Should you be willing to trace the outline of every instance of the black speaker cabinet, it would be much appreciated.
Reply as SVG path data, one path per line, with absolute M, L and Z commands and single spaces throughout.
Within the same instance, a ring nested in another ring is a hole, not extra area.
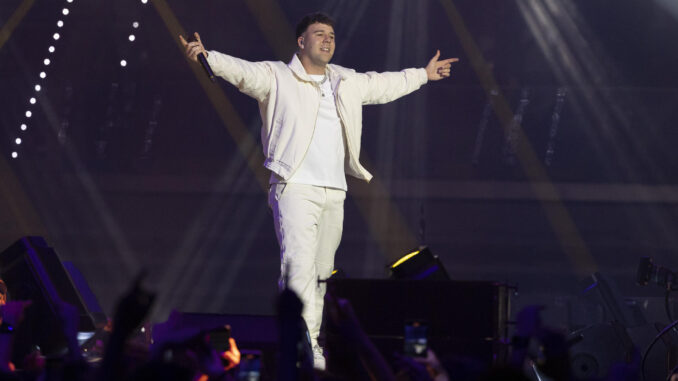
M 501 361 L 506 349 L 504 345 L 507 334 L 507 324 L 509 317 L 509 287 L 503 284 L 487 282 L 408 280 L 376 280 L 338 279 L 329 281 L 328 287 L 335 296 L 349 300 L 364 330 L 388 360 L 395 353 L 403 353 L 405 323 L 412 321 L 422 321 L 428 325 L 428 345 L 439 354 L 456 354 L 462 356 L 471 356 L 485 360 L 488 364 Z M 328 339 L 333 333 L 328 323 Z
M 10 300 L 31 300 L 32 304 L 25 312 L 24 321 L 17 330 L 15 339 L 14 358 L 19 359 L 38 346 L 43 354 L 49 355 L 58 353 L 65 348 L 65 339 L 62 334 L 56 310 L 58 301 L 61 300 L 74 306 L 78 309 L 80 317 L 78 331 L 95 331 L 95 325 L 92 317 L 54 249 L 48 246 L 43 237 L 23 237 L 0 254 L 0 275 L 7 285 Z

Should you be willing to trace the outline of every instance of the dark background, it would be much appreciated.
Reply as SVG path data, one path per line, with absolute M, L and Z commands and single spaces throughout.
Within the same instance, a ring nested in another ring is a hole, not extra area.
M 662 295 L 660 287 L 634 285 L 638 258 L 652 255 L 657 263 L 678 270 L 678 189 L 676 120 L 678 112 L 678 8 L 669 0 L 636 1 L 586 0 L 326 1 L 222 0 L 112 1 L 96 0 L 4 0 L 0 2 L 0 26 L 7 37 L 0 40 L 0 246 L 4 248 L 23 235 L 43 235 L 59 254 L 79 266 L 106 311 L 111 312 L 116 298 L 143 266 L 149 270 L 148 286 L 160 294 L 153 319 L 164 319 L 171 308 L 199 312 L 272 314 L 279 267 L 278 249 L 266 200 L 259 136 L 260 120 L 257 104 L 225 82 L 206 83 L 200 68 L 186 61 L 175 37 L 180 31 L 200 31 L 205 47 L 250 60 L 289 60 L 294 51 L 294 25 L 304 14 L 320 9 L 336 18 L 337 48 L 333 63 L 363 71 L 424 67 L 438 48 L 444 57 L 459 57 L 451 79 L 433 83 L 389 105 L 365 106 L 361 159 L 376 178 L 370 185 L 349 180 L 344 236 L 335 263 L 353 278 L 384 278 L 386 265 L 424 242 L 440 257 L 454 279 L 506 281 L 520 286 L 516 304 L 543 303 L 558 311 L 564 300 L 581 291 L 587 275 L 598 270 L 615 281 L 625 296 L 650 299 Z M 558 90 L 566 94 L 555 118 Z M 515 115 L 522 116 L 521 123 L 510 122 Z

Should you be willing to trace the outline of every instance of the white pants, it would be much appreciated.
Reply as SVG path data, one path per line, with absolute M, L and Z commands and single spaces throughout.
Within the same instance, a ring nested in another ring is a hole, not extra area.
M 281 264 L 281 276 L 279 284 L 280 288 L 287 286 L 299 296 L 304 305 L 302 315 L 307 325 L 313 347 L 317 346 L 317 340 L 322 320 L 322 314 L 326 284 L 318 283 L 318 279 L 324 280 L 330 277 L 334 267 L 334 256 L 340 242 L 343 226 L 343 206 L 346 195 L 345 191 L 336 189 L 295 183 L 280 183 L 271 185 L 269 192 L 269 205 L 273 212 L 276 233 L 280 248 Z

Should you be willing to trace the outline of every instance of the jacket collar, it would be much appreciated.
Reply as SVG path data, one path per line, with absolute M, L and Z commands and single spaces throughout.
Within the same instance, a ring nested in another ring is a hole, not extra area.
M 296 76 L 305 81 L 313 81 L 306 71 L 296 53 L 295 53 L 292 58 L 288 65 L 288 66 Z M 326 67 L 326 75 L 329 75 L 330 80 L 334 82 L 334 78 L 340 77 L 339 78 L 343 79 L 343 77 L 338 71 L 333 68 L 334 65 L 328 64 Z

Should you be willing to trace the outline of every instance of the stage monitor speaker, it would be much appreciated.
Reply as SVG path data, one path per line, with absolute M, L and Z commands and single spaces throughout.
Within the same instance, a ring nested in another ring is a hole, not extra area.
M 33 303 L 26 309 L 23 322 L 17 329 L 14 346 L 14 360 L 22 359 L 24 355 L 39 347 L 42 353 L 46 355 L 58 354 L 67 346 L 62 334 L 56 308 L 60 300 L 72 305 L 77 308 L 80 318 L 78 326 L 79 331 L 95 331 L 94 319 L 88 310 L 54 249 L 48 246 L 43 237 L 22 237 L 0 254 L 0 274 L 7 285 L 9 300 L 29 300 Z
M 391 273 L 391 279 L 431 280 L 451 280 L 442 263 L 439 258 L 432 253 L 428 247 L 423 246 L 405 255 L 393 263 L 389 265 Z
M 108 321 L 108 318 L 101 307 L 96 297 L 84 276 L 76 266 L 75 264 L 69 261 L 63 261 L 62 263 L 75 287 L 79 294 L 81 299 L 84 303 L 86 309 L 92 317 L 97 328 L 101 328 L 107 325 Z
M 500 283 L 476 281 L 383 280 L 353 279 L 328 280 L 328 289 L 337 297 L 349 300 L 364 330 L 387 358 L 392 358 L 393 353 L 403 353 L 405 324 L 409 321 L 424 321 L 428 326 L 428 345 L 439 354 L 454 354 L 474 357 L 486 360 L 488 364 L 501 361 L 501 357 L 505 355 L 505 344 L 508 333 L 507 328 L 509 316 L 509 287 Z M 331 332 L 331 325 L 328 325 L 327 338 L 336 333 Z

